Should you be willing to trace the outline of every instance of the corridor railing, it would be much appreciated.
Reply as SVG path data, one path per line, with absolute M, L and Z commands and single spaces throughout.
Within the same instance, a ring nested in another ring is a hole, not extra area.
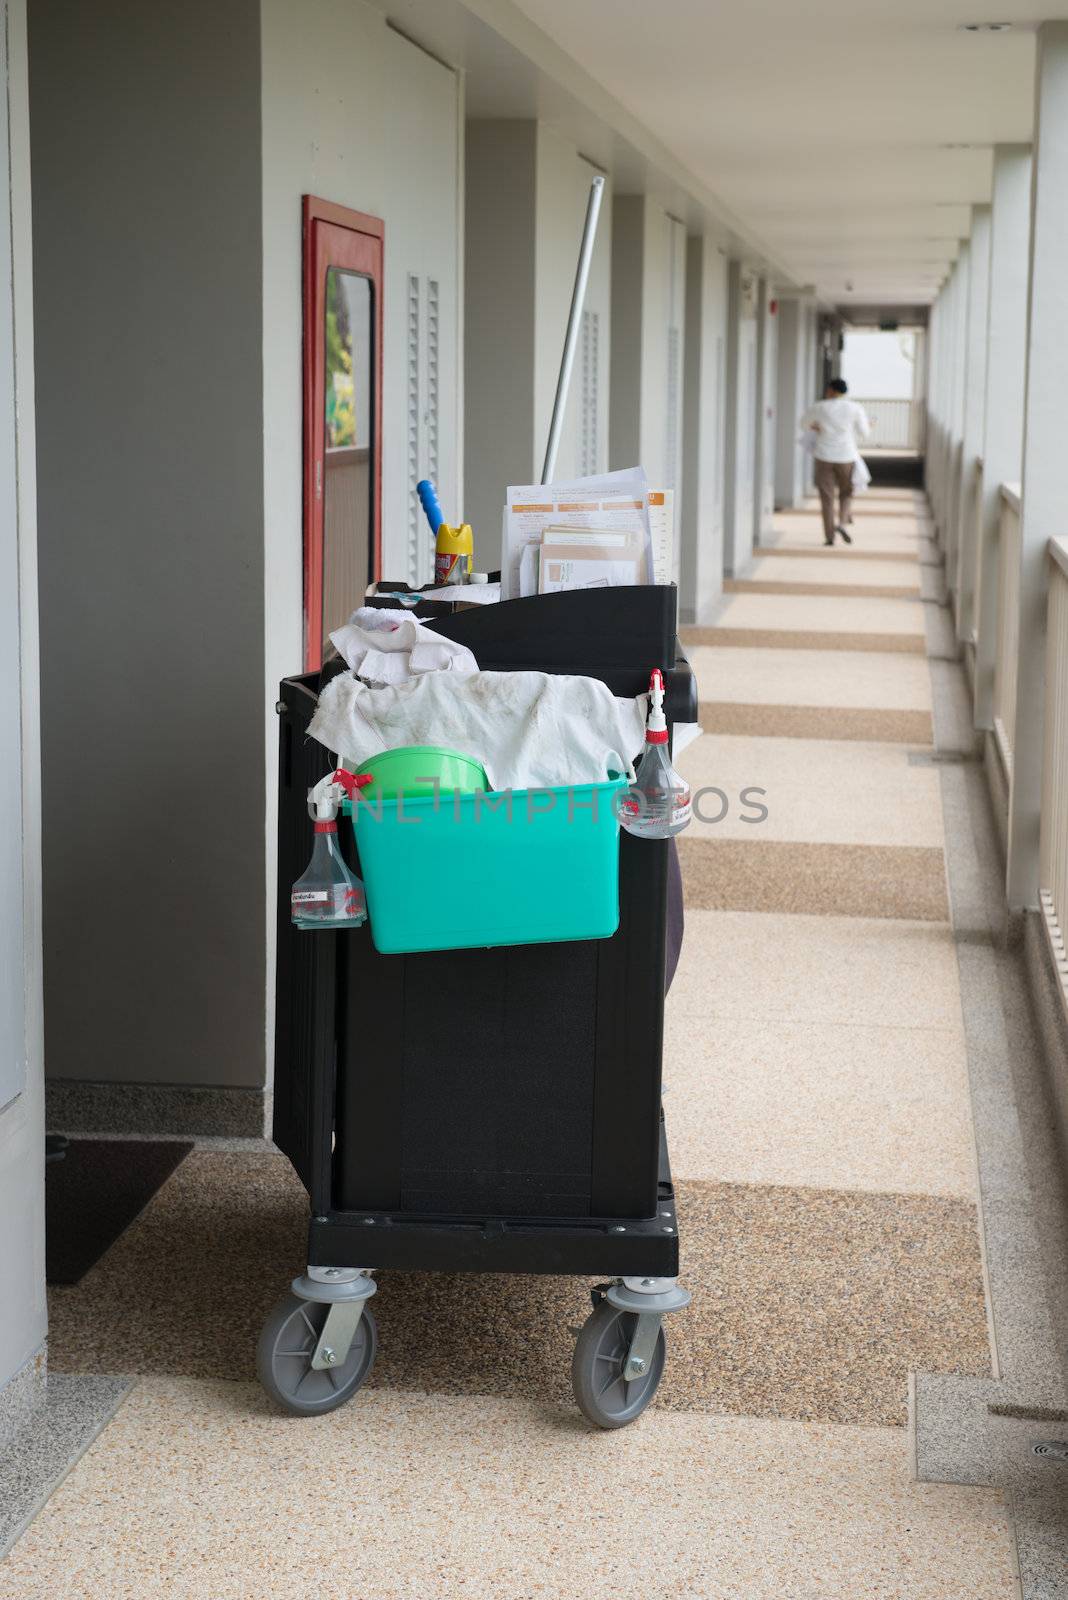
M 1019 630 L 1020 503 L 1018 485 L 1002 485 L 998 539 L 996 649 L 993 706 L 994 729 L 1007 775 L 1011 783 L 1015 727 Z
M 857 401 L 866 412 L 872 427 L 872 432 L 865 445 L 865 449 L 892 449 L 922 453 L 924 446 L 925 407 L 922 400 L 887 398 L 865 398 L 857 396 Z
M 1047 631 L 1047 664 L 1044 747 L 1040 834 L 1040 898 L 1054 956 L 1060 972 L 1062 986 L 1068 987 L 1068 963 L 1065 959 L 1064 932 L 1068 925 L 1068 540 L 1051 539 Z

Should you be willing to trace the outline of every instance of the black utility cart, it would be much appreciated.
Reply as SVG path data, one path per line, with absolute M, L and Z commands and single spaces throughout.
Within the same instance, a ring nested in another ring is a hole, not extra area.
M 289 887 L 306 865 L 311 837 L 306 792 L 330 768 L 331 756 L 307 734 L 321 680 L 315 675 L 285 679 L 280 690 L 277 1013 L 273 1132 L 311 1196 L 309 1267 L 267 1321 L 259 1346 L 259 1372 L 268 1391 L 291 1412 L 314 1415 L 342 1404 L 361 1386 L 375 1358 L 376 1328 L 369 1304 L 379 1269 L 568 1274 L 602 1278 L 591 1314 L 578 1338 L 572 1370 L 576 1400 L 590 1422 L 609 1429 L 635 1420 L 656 1391 L 666 1361 L 662 1318 L 690 1301 L 678 1284 L 679 1238 L 660 1100 L 667 910 L 674 844 L 621 836 L 619 930 L 611 939 L 398 955 L 378 954 L 368 925 L 352 931 L 298 931 L 290 921 Z M 643 692 L 653 666 L 664 665 L 668 723 L 697 720 L 695 680 L 677 642 L 673 586 L 564 593 L 463 610 L 431 601 L 415 613 L 440 633 L 469 645 L 482 670 L 534 669 L 597 676 L 620 696 Z M 450 877 L 426 893 L 463 894 L 462 863 L 450 863 Z M 353 860 L 352 829 L 340 833 Z

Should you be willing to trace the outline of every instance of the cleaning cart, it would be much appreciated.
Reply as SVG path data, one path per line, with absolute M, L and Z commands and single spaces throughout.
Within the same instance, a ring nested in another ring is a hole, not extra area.
M 267 1390 L 291 1412 L 312 1415 L 335 1408 L 356 1393 L 371 1369 L 378 1339 L 370 1303 L 378 1270 L 571 1274 L 600 1280 L 575 1349 L 572 1372 L 576 1401 L 592 1424 L 611 1429 L 633 1421 L 651 1401 L 665 1368 L 664 1317 L 690 1301 L 679 1281 L 679 1235 L 660 1099 L 668 889 L 674 841 L 618 837 L 618 927 L 610 936 L 392 954 L 377 951 L 370 927 L 311 933 L 292 926 L 289 893 L 308 859 L 307 791 L 330 769 L 330 753 L 306 735 L 321 685 L 318 674 L 284 680 L 280 693 L 277 1010 L 273 1132 L 311 1196 L 308 1267 L 269 1318 L 259 1345 L 259 1371 Z M 652 666 L 671 662 L 665 676 L 667 723 L 697 721 L 695 681 L 676 639 L 676 590 L 669 585 L 559 593 L 470 610 L 432 601 L 419 608 L 429 627 L 470 647 L 482 671 L 542 670 L 599 678 L 620 697 L 643 692 Z M 454 872 L 422 886 L 425 901 L 464 894 L 462 862 Z

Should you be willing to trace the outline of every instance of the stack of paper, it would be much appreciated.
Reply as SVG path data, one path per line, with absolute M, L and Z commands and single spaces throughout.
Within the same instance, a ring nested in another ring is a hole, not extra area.
M 549 485 L 509 487 L 503 522 L 502 553 L 502 599 L 568 588 L 650 583 L 658 580 L 651 527 L 650 491 L 644 470 L 637 468 Z
M 637 584 L 644 554 L 637 537 L 623 532 L 613 532 L 560 526 L 547 528 L 542 535 L 540 547 L 538 592 L 543 594 L 564 590 Z

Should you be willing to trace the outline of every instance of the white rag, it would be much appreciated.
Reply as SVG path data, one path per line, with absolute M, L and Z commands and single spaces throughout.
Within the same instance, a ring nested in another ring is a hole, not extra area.
M 475 673 L 478 669 L 476 658 L 467 647 L 442 637 L 402 610 L 364 607 L 354 612 L 347 623 L 330 634 L 330 639 L 349 667 L 361 678 L 376 684 L 402 684 L 421 674 L 440 672 Z
M 533 672 L 426 673 L 403 684 L 372 689 L 351 674 L 336 677 L 324 688 L 308 731 L 330 750 L 357 766 L 382 750 L 411 745 L 433 745 L 457 751 L 481 763 L 493 790 L 558 787 L 604 781 L 610 769 L 633 779 L 633 758 L 641 750 L 645 735 L 646 696 L 618 700 L 601 680 Z

